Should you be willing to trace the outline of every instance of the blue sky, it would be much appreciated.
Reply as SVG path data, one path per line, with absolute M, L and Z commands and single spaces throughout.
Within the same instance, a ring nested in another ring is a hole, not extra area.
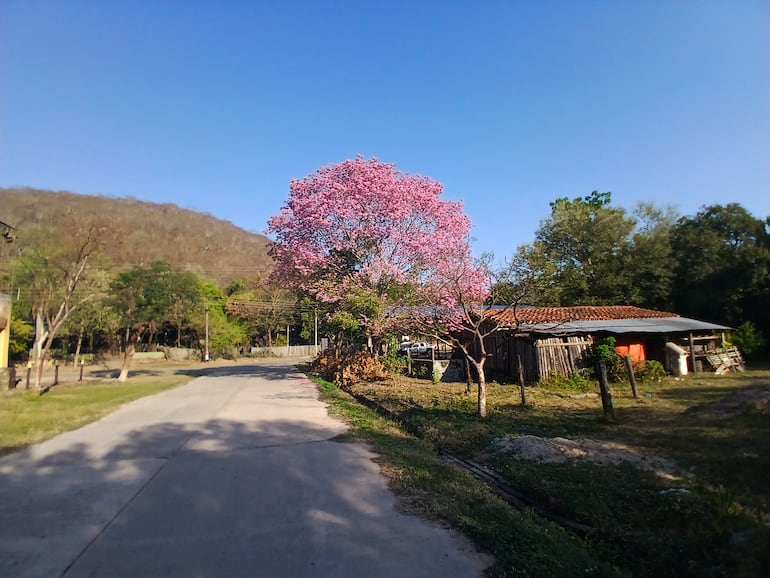
M 739 202 L 758 218 L 770 215 L 770 1 L 678 1 L 337 1 L 139 0 L 83 1 L 0 0 L 0 186 L 26 186 L 171 203 L 208 213 L 259 233 L 287 198 L 290 180 L 359 154 L 395 163 L 401 171 L 426 175 L 444 184 L 446 198 L 461 200 L 474 224 L 475 252 L 493 251 L 499 259 L 512 255 L 518 245 L 529 242 L 553 199 L 611 190 L 614 204 L 631 210 L 639 200 L 673 205 L 680 214 L 692 215 L 704 204 Z

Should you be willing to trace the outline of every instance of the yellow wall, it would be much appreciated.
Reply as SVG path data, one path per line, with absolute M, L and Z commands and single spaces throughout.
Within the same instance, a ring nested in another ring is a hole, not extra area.
M 0 295 L 0 368 L 8 368 L 9 354 L 10 321 L 11 313 L 11 298 L 7 295 Z

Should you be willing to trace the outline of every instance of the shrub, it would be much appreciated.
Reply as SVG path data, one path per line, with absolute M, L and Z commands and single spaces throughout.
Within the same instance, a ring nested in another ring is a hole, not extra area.
M 615 338 L 610 336 L 596 341 L 591 349 L 587 351 L 585 358 L 586 367 L 589 376 L 597 378 L 596 367 L 600 360 L 604 360 L 607 370 L 607 377 L 610 382 L 622 382 L 627 380 L 627 373 L 624 360 L 617 352 L 615 348 Z
M 581 370 L 569 376 L 556 376 L 539 382 L 540 386 L 548 390 L 566 390 L 580 392 L 591 392 L 597 390 L 597 384 L 595 380 L 591 378 L 590 372 L 585 370 Z
M 32 345 L 34 337 L 34 328 L 22 320 L 12 315 L 10 326 L 10 331 L 9 352 L 11 360 L 17 362 L 25 359 Z
M 747 358 L 752 359 L 762 355 L 765 349 L 767 342 L 763 335 L 757 330 L 755 325 L 750 321 L 744 321 L 731 335 L 731 341 L 741 352 Z
M 644 382 L 659 382 L 666 376 L 666 372 L 662 363 L 655 360 L 648 360 L 637 370 L 635 367 L 635 376 L 637 380 Z
M 385 370 L 391 373 L 397 374 L 403 372 L 407 365 L 406 355 L 399 355 L 399 341 L 394 338 L 390 338 L 385 343 L 386 346 L 384 354 L 380 356 L 380 360 Z

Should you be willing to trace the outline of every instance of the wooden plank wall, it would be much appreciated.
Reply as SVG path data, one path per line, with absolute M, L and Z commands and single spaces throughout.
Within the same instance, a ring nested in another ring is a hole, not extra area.
M 514 381 L 518 380 L 518 357 L 521 356 L 524 372 L 525 383 L 533 383 L 559 375 L 568 376 L 582 367 L 581 361 L 585 352 L 593 343 L 593 338 L 588 336 L 543 338 L 534 340 L 520 337 L 515 338 L 502 334 L 493 334 L 486 343 L 489 356 L 486 367 L 504 375 Z
M 546 379 L 557 376 L 568 376 L 582 368 L 582 359 L 586 351 L 593 343 L 593 339 L 589 337 L 577 336 L 573 337 L 539 339 L 535 343 L 535 349 L 537 353 L 537 366 L 539 370 L 539 379 Z

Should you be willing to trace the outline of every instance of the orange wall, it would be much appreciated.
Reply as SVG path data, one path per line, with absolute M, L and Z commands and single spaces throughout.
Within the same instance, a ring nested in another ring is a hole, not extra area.
M 633 344 L 621 345 L 616 345 L 616 350 L 621 357 L 630 356 L 632 361 L 645 361 L 646 357 L 644 345 L 640 343 L 631 343 Z

